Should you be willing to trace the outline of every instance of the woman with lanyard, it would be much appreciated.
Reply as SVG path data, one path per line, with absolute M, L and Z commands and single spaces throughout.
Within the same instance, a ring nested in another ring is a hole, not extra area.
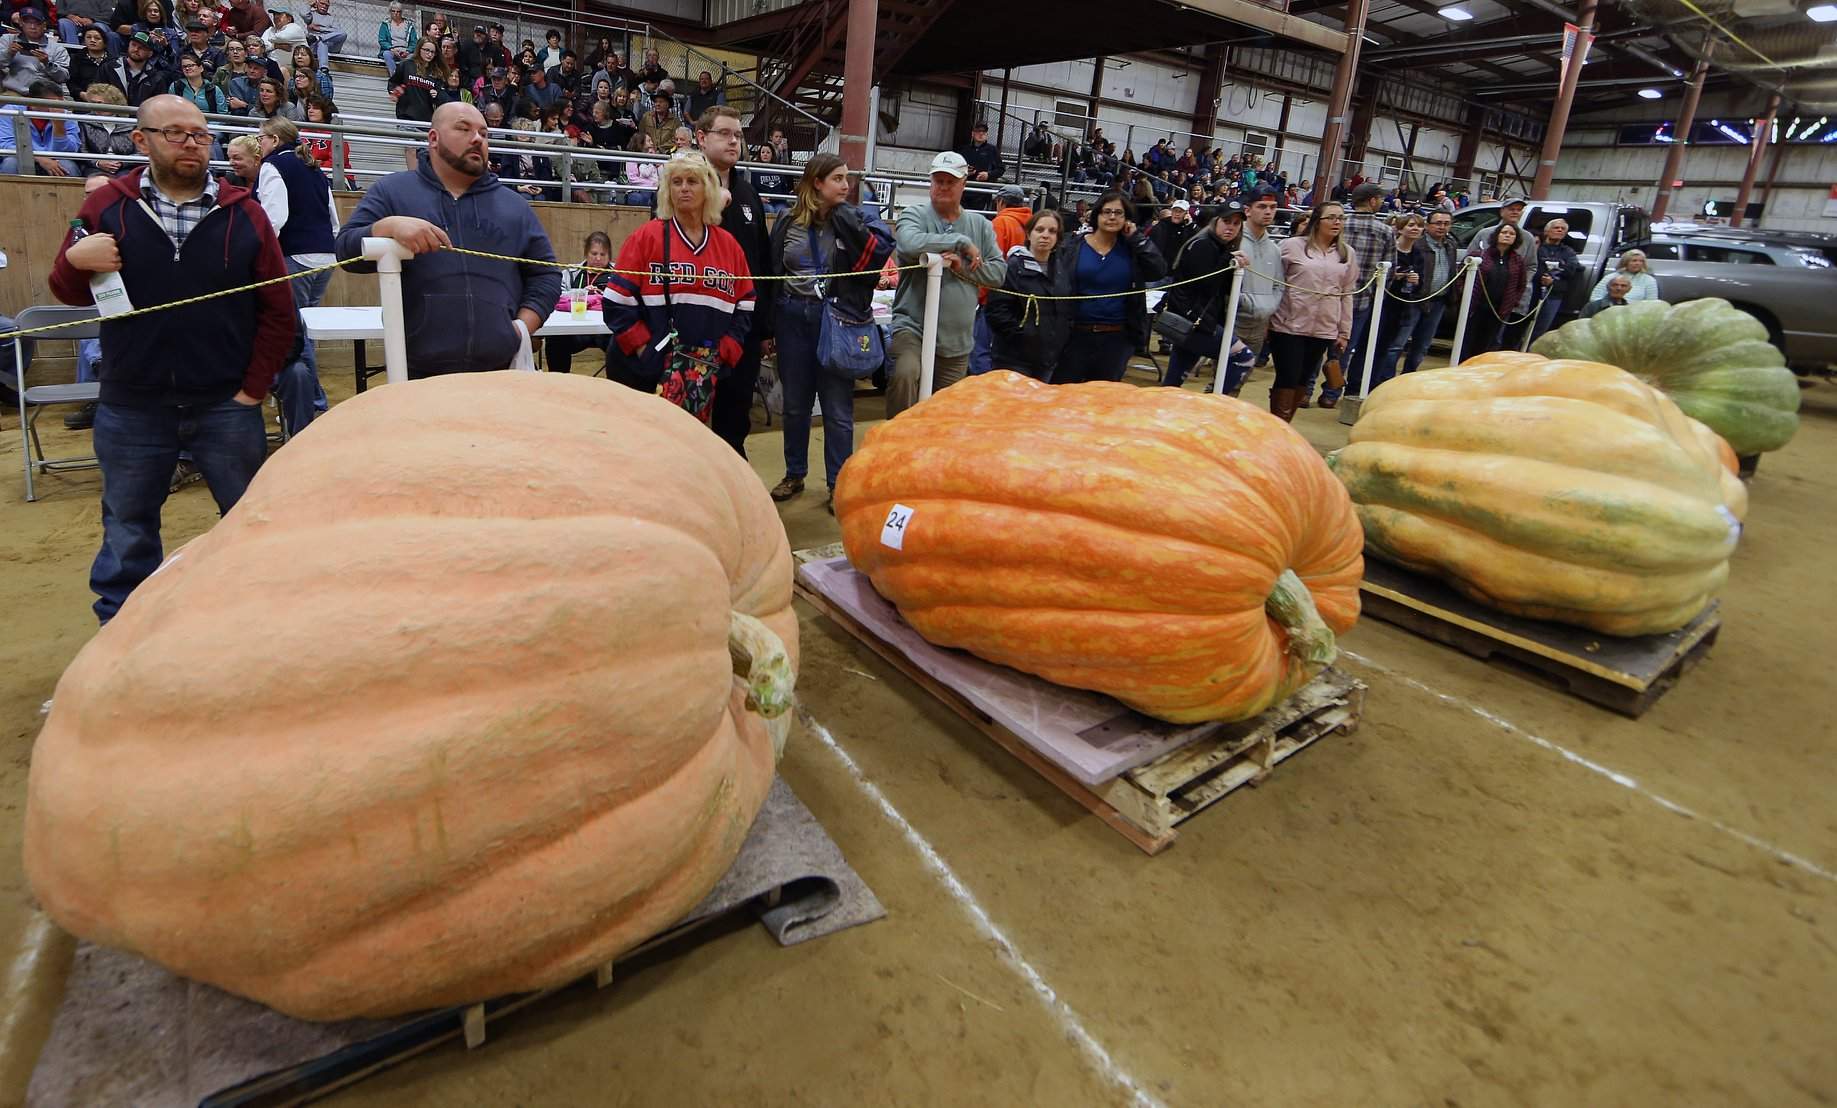
M 1517 225 L 1501 223 L 1490 243 L 1470 251 L 1470 256 L 1479 256 L 1480 266 L 1476 283 L 1481 294 L 1473 305 L 1464 351 L 1459 355 L 1461 360 L 1501 348 L 1507 326 L 1516 321 L 1512 317 L 1529 276 L 1523 255 L 1518 250 L 1519 235 L 1525 234 Z
M 1097 202 L 1094 231 L 1074 238 L 1060 249 L 1070 255 L 1060 261 L 1070 267 L 1074 295 L 1094 298 L 1075 300 L 1070 340 L 1053 375 L 1055 383 L 1122 380 L 1130 355 L 1148 341 L 1148 324 L 1144 288 L 1165 275 L 1168 266 L 1158 250 L 1127 217 L 1127 203 L 1119 191 L 1104 193 Z
M 603 296 L 603 317 L 614 339 L 608 350 L 607 378 L 646 392 L 661 389 L 663 397 L 707 423 L 711 415 L 717 368 L 723 376 L 739 363 L 754 310 L 754 290 L 744 252 L 731 234 L 719 227 L 724 205 L 721 185 L 713 167 L 700 152 L 684 152 L 664 164 L 657 200 L 657 216 L 625 238 Z
M 563 304 L 570 307 L 572 298 L 588 299 L 596 292 L 602 299 L 602 313 L 604 290 L 611 275 L 612 245 L 605 231 L 592 231 L 585 240 L 583 259 L 580 265 L 563 272 Z M 549 372 L 570 373 L 574 354 L 590 349 L 605 351 L 610 342 L 609 336 L 576 335 L 556 335 L 545 339 L 546 364 Z
M 1317 207 L 1309 218 L 1308 233 L 1287 238 L 1281 245 L 1285 286 L 1282 302 L 1271 317 L 1268 337 L 1276 370 L 1269 403 L 1271 412 L 1290 423 L 1305 394 L 1307 383 L 1336 342 L 1342 348 L 1350 337 L 1354 294 L 1359 278 L 1357 260 L 1340 237 L 1345 218 L 1342 204 L 1330 201 Z M 1330 369 L 1328 384 L 1334 388 L 1333 374 Z
M 1071 283 L 1065 266 L 1071 255 L 1057 252 L 1067 233 L 1062 213 L 1045 206 L 1026 223 L 1024 242 L 1011 248 L 1006 258 L 1007 270 L 1002 293 L 991 294 L 985 313 L 993 336 L 991 365 L 1050 382 L 1070 335 L 1073 302 L 1053 299 L 1070 291 Z
M 774 501 L 787 501 L 802 493 L 808 470 L 808 444 L 814 401 L 820 399 L 824 428 L 824 465 L 829 497 L 826 505 L 833 515 L 833 491 L 839 472 L 853 451 L 853 375 L 824 368 L 820 360 L 820 335 L 826 297 L 842 297 L 858 311 L 871 311 L 871 296 L 879 275 L 821 281 L 817 275 L 858 270 L 875 234 L 891 237 L 885 226 L 872 223 L 859 208 L 846 202 L 852 187 L 846 163 L 834 154 L 820 153 L 810 159 L 795 187 L 795 204 L 774 226 L 769 254 L 773 273 L 790 279 L 776 282 L 783 290 L 767 289 L 764 294 L 780 296 L 775 318 L 778 371 L 783 390 L 785 476 L 770 492 Z

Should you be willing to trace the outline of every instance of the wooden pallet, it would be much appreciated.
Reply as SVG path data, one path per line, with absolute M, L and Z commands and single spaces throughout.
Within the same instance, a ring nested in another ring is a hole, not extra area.
M 1176 841 L 1179 825 L 1240 787 L 1259 784 L 1276 766 L 1328 734 L 1354 731 L 1361 716 L 1366 686 L 1338 669 L 1329 668 L 1291 698 L 1255 719 L 1220 726 L 1216 732 L 1094 787 L 1085 785 L 1039 752 L 1035 742 L 995 720 L 952 687 L 939 680 L 823 594 L 807 586 L 801 575 L 795 588 L 798 595 L 919 686 L 1149 855 L 1158 853 Z M 840 545 L 795 552 L 799 564 L 838 557 Z
M 1442 582 L 1367 556 L 1362 590 L 1363 612 L 1478 657 L 1528 674 L 1580 698 L 1636 719 L 1672 687 L 1683 673 L 1704 659 L 1717 639 L 1722 622 L 1715 602 L 1684 628 L 1668 634 L 1621 638 L 1570 626 L 1510 616 L 1466 598 Z

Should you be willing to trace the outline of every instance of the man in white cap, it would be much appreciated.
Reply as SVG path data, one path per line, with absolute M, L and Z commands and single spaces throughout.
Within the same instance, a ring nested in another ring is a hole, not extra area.
M 1171 265 L 1181 248 L 1197 231 L 1197 225 L 1190 219 L 1190 203 L 1184 199 L 1177 199 L 1171 204 L 1167 218 L 1157 221 L 1149 233 L 1149 237 Z
M 972 347 L 979 288 L 1002 286 L 1007 272 L 989 221 L 979 213 L 963 210 L 962 200 L 969 167 L 963 155 L 948 150 L 935 156 L 930 167 L 930 203 L 909 206 L 900 213 L 895 227 L 899 266 L 914 265 L 927 253 L 942 254 L 947 271 L 941 283 L 938 310 L 934 390 L 964 378 Z M 894 301 L 891 350 L 894 365 L 885 402 L 889 419 L 918 401 L 922 360 L 922 339 L 928 283 L 921 272 L 903 274 Z

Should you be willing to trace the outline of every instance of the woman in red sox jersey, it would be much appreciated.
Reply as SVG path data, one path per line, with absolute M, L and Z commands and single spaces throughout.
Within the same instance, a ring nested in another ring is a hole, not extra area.
M 715 170 L 699 152 L 678 153 L 663 167 L 657 201 L 658 216 L 625 239 L 605 290 L 602 314 L 615 339 L 608 352 L 608 378 L 645 391 L 654 391 L 675 352 L 731 370 L 739 361 L 754 307 L 754 291 L 744 252 L 733 237 L 718 226 L 724 203 Z

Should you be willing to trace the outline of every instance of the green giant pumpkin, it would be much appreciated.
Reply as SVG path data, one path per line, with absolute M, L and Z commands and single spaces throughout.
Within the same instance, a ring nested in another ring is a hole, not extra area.
M 1575 321 L 1543 336 L 1530 349 L 1549 358 L 1596 362 L 1619 366 L 1667 394 L 1683 411 L 1720 434 L 1740 456 L 1780 449 L 1795 434 L 1800 400 L 1797 382 L 1762 324 L 1751 315 L 1716 297 L 1674 305 L 1661 301 L 1638 302 Z

